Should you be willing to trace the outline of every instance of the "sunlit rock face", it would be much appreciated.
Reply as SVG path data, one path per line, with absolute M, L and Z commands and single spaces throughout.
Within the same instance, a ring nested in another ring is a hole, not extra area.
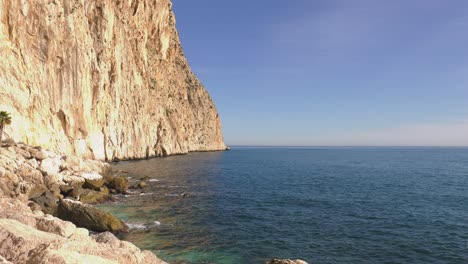
M 220 120 L 213 102 L 205 89 L 191 71 L 184 55 L 175 26 L 175 20 L 170 0 L 0 0 L 0 110 L 11 111 L 13 123 L 6 128 L 6 137 L 34 145 L 40 145 L 59 152 L 72 154 L 87 158 L 105 159 L 109 160 L 141 158 L 185 153 L 195 151 L 224 150 Z

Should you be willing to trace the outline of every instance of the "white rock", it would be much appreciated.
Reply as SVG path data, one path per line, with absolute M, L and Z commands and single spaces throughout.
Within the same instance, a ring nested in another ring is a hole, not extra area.
M 67 175 L 66 177 L 65 175 L 63 181 L 71 185 L 77 184 L 81 184 L 85 182 L 85 179 L 83 177 L 74 175 Z
M 79 176 L 85 179 L 90 180 L 99 180 L 103 178 L 103 176 L 96 172 L 82 172 L 84 173 L 80 173 Z
M 29 165 L 33 168 L 35 169 L 38 168 L 39 165 L 36 159 L 29 159 L 24 162 Z
M 60 159 L 54 158 L 47 158 L 43 160 L 42 160 L 39 168 L 41 171 L 47 173 L 47 175 L 51 175 L 54 176 L 58 174 L 60 170 L 60 167 L 61 163 Z
M 47 149 L 45 152 L 49 158 L 53 158 L 52 159 L 57 157 L 57 154 L 51 151 L 47 151 Z
M 2 256 L 0 256 L 0 264 L 12 264 L 14 263 L 10 262 L 7 260 Z

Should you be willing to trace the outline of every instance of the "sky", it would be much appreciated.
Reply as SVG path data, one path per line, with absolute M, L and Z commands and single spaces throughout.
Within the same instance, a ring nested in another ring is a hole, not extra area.
M 280 0 L 242 0 L 230 1 L 208 0 L 173 0 L 173 7 L 183 48 L 193 71 L 206 87 L 215 103 L 221 118 L 225 142 L 229 145 L 283 146 L 468 146 L 468 1 L 464 0 Z

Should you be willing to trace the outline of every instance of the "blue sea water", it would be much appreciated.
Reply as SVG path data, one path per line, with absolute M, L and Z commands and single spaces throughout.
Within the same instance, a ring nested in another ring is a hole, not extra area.
M 145 193 L 118 197 L 118 202 L 102 205 L 104 209 L 113 212 L 134 227 L 124 238 L 172 263 L 263 263 L 272 257 L 289 258 L 300 258 L 312 263 L 468 263 L 468 148 L 234 148 L 226 152 L 201 153 L 139 161 L 114 163 L 113 168 L 133 178 L 133 182 L 145 177 L 153 177 Z

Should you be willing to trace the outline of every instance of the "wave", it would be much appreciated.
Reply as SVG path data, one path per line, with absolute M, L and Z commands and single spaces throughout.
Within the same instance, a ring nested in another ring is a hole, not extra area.
M 134 223 L 126 222 L 125 224 L 130 228 L 128 229 L 135 230 L 140 230 L 145 229 L 148 227 L 144 224 L 138 223 Z
M 152 195 L 155 193 L 151 192 L 147 192 L 149 193 L 141 193 L 138 195 L 143 196 Z
M 147 224 L 137 223 L 129 222 L 125 222 L 125 223 L 129 228 L 131 230 L 144 230 L 161 226 L 162 225 L 161 222 L 157 221 L 154 221 L 154 222 Z

